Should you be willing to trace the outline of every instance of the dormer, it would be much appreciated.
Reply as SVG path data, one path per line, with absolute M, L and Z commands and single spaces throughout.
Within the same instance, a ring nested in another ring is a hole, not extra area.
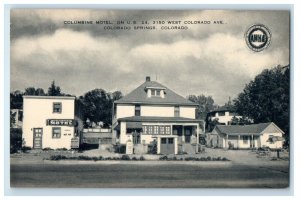
M 166 88 L 164 87 L 155 86 L 155 84 L 151 85 L 153 84 L 147 84 L 149 85 L 145 87 L 145 90 L 147 94 L 148 99 L 149 98 L 156 97 L 165 98 L 165 92 Z M 146 82 L 151 82 L 151 80 L 149 76 L 146 77 Z

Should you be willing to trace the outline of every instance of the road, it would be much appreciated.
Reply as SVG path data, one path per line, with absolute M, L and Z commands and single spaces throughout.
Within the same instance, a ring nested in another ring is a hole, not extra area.
M 198 163 L 189 161 L 189 164 L 162 162 L 139 161 L 140 164 L 136 164 L 132 161 L 120 163 L 115 163 L 103 162 L 79 164 L 75 162 L 61 164 L 53 161 L 48 163 L 22 164 L 11 164 L 11 187 L 51 187 L 58 188 L 62 187 L 67 188 L 177 188 L 208 188 L 212 187 L 219 188 L 226 188 L 230 187 L 239 188 L 281 188 L 288 187 L 289 181 L 289 172 L 288 165 L 283 165 L 275 166 L 271 164 L 262 166 L 234 164 L 206 164 L 199 162 Z

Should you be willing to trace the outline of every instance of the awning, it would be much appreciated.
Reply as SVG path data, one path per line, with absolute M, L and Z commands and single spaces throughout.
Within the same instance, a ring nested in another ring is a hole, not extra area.
M 126 122 L 126 128 L 129 129 L 142 129 L 142 123 L 140 122 Z
M 278 136 L 272 136 L 274 137 L 270 137 L 267 141 L 268 142 L 272 142 L 282 141 L 286 140 L 282 137 Z

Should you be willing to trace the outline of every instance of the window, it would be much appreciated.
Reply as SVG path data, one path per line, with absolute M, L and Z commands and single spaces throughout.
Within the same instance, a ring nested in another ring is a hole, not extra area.
M 174 143 L 174 139 L 173 138 L 169 138 L 168 140 L 168 144 L 173 144 Z
M 62 111 L 62 104 L 60 102 L 56 102 L 54 103 L 53 104 L 53 113 L 61 113 Z
M 156 90 L 156 96 L 160 96 L 160 90 Z
M 153 126 L 148 126 L 148 134 L 153 134 Z
M 61 128 L 59 127 L 53 127 L 52 130 L 52 138 L 61 138 Z
M 162 90 L 155 89 L 151 89 L 151 96 L 155 96 L 159 97 L 160 95 L 160 91 Z
M 141 111 L 141 109 L 140 105 L 135 105 L 135 116 L 140 116 L 141 114 L 140 109 Z
M 244 144 L 248 144 L 248 136 L 243 136 L 243 142 Z
M 167 138 L 161 138 L 161 144 L 167 144 Z
M 159 131 L 158 127 L 159 126 L 154 126 L 154 134 L 158 134 L 158 129 Z
M 153 88 L 151 91 L 151 96 L 155 96 L 155 90 Z
M 274 144 L 273 136 L 274 137 L 273 135 L 269 135 L 269 136 L 268 140 L 270 144 Z
M 166 126 L 165 129 L 165 134 L 170 134 L 171 130 L 170 132 L 170 126 Z
M 218 116 L 225 116 L 225 112 L 218 112 Z
M 180 115 L 180 113 L 179 106 L 175 106 L 174 109 L 174 117 L 179 117 Z
M 159 133 L 161 134 L 165 134 L 165 127 L 164 126 L 160 126 L 159 129 Z
M 133 135 L 133 144 L 141 144 L 141 140 L 140 133 L 138 132 L 133 132 L 132 137 Z
M 148 126 L 143 126 L 143 132 L 144 134 L 148 134 L 147 127 Z

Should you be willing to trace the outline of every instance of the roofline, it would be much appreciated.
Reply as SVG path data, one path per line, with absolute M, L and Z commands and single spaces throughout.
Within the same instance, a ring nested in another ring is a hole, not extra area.
M 264 132 L 266 128 L 268 128 L 272 123 L 274 125 L 276 129 L 278 129 L 282 134 L 286 134 L 273 122 L 268 122 L 270 123 L 265 129 L 264 128 L 262 132 Z
M 126 117 L 124 118 L 120 118 L 116 121 L 120 122 L 118 121 L 129 122 L 164 122 L 164 120 L 158 119 L 138 119 L 132 120 L 134 119 L 128 119 L 132 117 Z M 179 119 L 175 120 L 177 119 L 172 120 L 172 119 L 165 120 L 165 122 L 186 122 L 193 123 L 200 122 L 204 122 L 204 120 L 196 119 L 191 119 L 185 118 L 183 119 Z
M 177 105 L 192 106 L 198 106 L 198 104 L 194 103 L 177 103 L 173 102 L 175 103 L 171 102 L 139 102 L 137 101 L 133 102 L 135 101 L 128 102 L 130 101 L 126 102 L 118 102 L 118 100 L 113 102 L 116 104 L 133 104 L 148 105 Z
M 62 99 L 71 100 L 75 100 L 76 97 L 74 96 L 35 96 L 29 95 L 25 95 L 24 94 L 23 99 Z

